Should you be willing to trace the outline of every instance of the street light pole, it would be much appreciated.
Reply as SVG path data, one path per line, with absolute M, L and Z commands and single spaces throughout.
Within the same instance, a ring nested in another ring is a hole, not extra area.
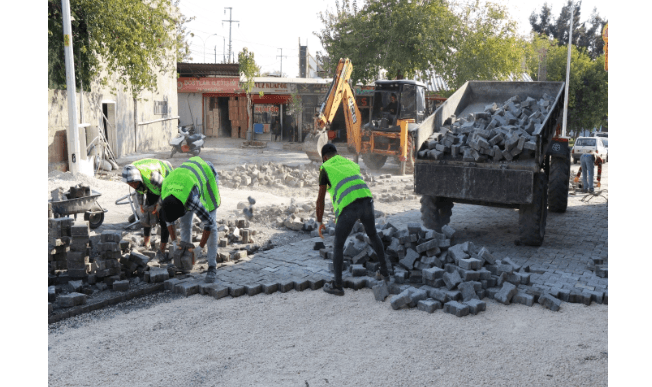
M 569 88 L 570 63 L 571 59 L 572 32 L 573 30 L 574 4 L 571 8 L 570 26 L 568 47 L 567 62 L 566 76 L 565 93 L 565 97 L 563 114 L 562 133 L 562 137 L 566 137 L 567 129 L 567 112 L 568 108 Z
M 198 36 L 197 37 L 201 39 L 203 44 L 204 63 L 206 63 L 205 50 L 205 42 L 212 36 L 218 36 L 217 34 L 214 34 L 210 35 L 204 39 Z
M 63 31 L 66 77 L 66 82 L 68 105 L 68 114 L 69 124 L 67 140 L 68 140 L 68 157 L 69 169 L 73 174 L 80 172 L 80 147 L 78 125 L 78 121 L 76 98 L 76 87 L 74 67 L 73 40 L 71 28 L 70 5 L 69 0 L 62 0 L 63 27 Z

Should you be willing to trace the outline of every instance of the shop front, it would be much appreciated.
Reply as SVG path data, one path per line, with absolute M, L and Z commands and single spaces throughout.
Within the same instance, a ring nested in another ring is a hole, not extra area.
M 291 116 L 288 115 L 288 106 L 291 100 L 291 94 L 296 91 L 296 86 L 290 83 L 284 82 L 279 82 L 279 78 L 257 78 L 251 94 L 253 109 L 254 139 L 262 141 L 289 141 L 293 136 L 296 126 Z M 280 130 L 277 138 L 272 131 L 275 122 L 278 122 Z
M 185 77 L 179 77 L 177 84 L 177 91 L 179 95 L 179 106 L 180 124 L 185 125 L 195 125 L 195 130 L 204 134 L 209 137 L 233 137 L 234 127 L 237 131 L 236 137 L 240 137 L 241 125 L 247 119 L 240 113 L 246 113 L 246 105 L 240 109 L 233 107 L 237 104 L 238 108 L 246 99 L 246 95 L 239 87 L 239 77 L 207 77 L 203 78 Z

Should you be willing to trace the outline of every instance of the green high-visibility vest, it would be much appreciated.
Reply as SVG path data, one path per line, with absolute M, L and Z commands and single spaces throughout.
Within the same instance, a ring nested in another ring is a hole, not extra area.
M 336 218 L 338 218 L 344 208 L 354 201 L 361 198 L 372 197 L 372 193 L 364 181 L 360 173 L 360 169 L 359 165 L 341 156 L 337 155 L 324 162 L 321 167 L 326 173 L 330 182 L 330 186 L 327 190 L 330 194 L 333 205 Z
M 178 199 L 185 205 L 193 187 L 198 187 L 200 195 L 200 201 L 209 212 L 219 207 L 221 202 L 219 191 L 216 181 L 216 176 L 214 176 L 209 165 L 199 157 L 192 157 L 170 173 L 163 182 L 161 200 L 165 200 L 166 197 L 172 195 Z
M 170 163 L 166 161 L 162 161 L 155 159 L 142 159 L 131 164 L 138 169 L 141 175 L 143 183 L 147 189 L 156 195 L 161 195 L 161 189 L 152 184 L 150 179 L 153 172 L 159 172 L 164 179 L 172 170 Z M 145 194 L 144 190 L 136 190 L 141 194 Z

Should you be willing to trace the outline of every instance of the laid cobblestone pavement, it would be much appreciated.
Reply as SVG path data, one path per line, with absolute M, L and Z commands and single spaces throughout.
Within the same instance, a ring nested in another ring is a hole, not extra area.
M 602 258 L 608 264 L 608 205 L 603 197 L 586 203 L 581 200 L 586 195 L 578 194 L 569 196 L 569 205 L 565 214 L 548 213 L 545 241 L 541 247 L 518 246 L 513 242 L 518 236 L 518 210 L 459 204 L 454 205 L 450 226 L 457 230 L 453 243 L 471 241 L 478 247 L 486 246 L 497 259 L 509 258 L 519 265 L 531 267 L 531 285 L 546 289 L 562 289 L 584 291 L 608 292 L 608 279 L 599 277 L 587 267 L 592 258 Z M 218 265 L 217 284 L 229 288 L 229 295 L 257 294 L 262 291 L 254 287 L 261 285 L 277 284 L 277 291 L 315 289 L 320 288 L 324 282 L 332 280 L 333 276 L 328 267 L 330 260 L 324 259 L 311 247 L 321 238 L 311 238 L 256 254 L 236 263 L 230 262 Z M 420 210 L 412 210 L 388 216 L 386 220 L 401 229 L 411 222 L 420 222 Z M 377 282 L 369 277 L 348 277 L 344 272 L 344 286 L 356 288 L 371 287 Z M 199 287 L 204 274 L 187 277 L 184 281 L 195 281 Z M 332 247 L 333 237 L 327 237 L 324 241 L 328 249 Z M 606 168 L 603 188 L 606 188 Z

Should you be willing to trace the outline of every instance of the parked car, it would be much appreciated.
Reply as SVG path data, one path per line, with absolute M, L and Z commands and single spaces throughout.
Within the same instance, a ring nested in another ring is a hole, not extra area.
M 593 134 L 593 137 L 597 137 L 608 138 L 608 133 L 606 132 L 597 132 Z
M 605 141 L 608 145 L 608 139 L 601 137 L 580 137 L 577 138 L 571 151 L 571 156 L 575 164 L 577 164 L 582 154 L 589 153 L 597 153 L 606 163 L 608 160 L 608 150 L 606 145 L 605 147 Z

